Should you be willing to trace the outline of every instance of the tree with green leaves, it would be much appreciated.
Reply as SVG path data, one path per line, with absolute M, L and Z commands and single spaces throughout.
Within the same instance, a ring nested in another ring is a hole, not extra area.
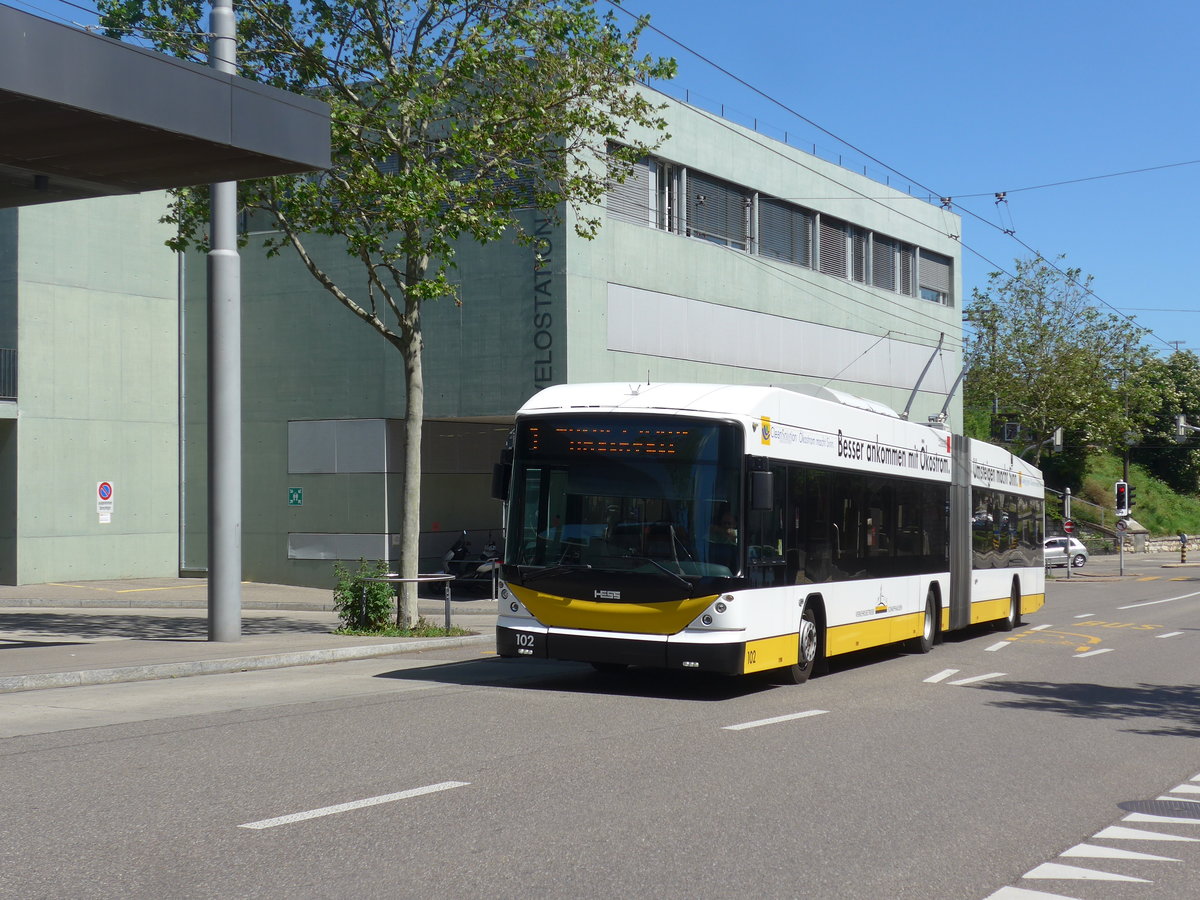
M 629 131 L 662 136 L 661 110 L 636 84 L 674 75 L 674 60 L 637 55 L 644 18 L 623 29 L 613 10 L 601 16 L 591 0 L 237 0 L 239 73 L 250 79 L 322 99 L 331 105 L 333 166 L 315 176 L 282 177 L 240 184 L 239 203 L 275 230 L 265 243 L 267 254 L 293 251 L 328 294 L 402 354 L 405 369 L 406 425 L 400 574 L 417 575 L 423 397 L 421 308 L 436 298 L 458 302 L 451 279 L 456 241 L 465 237 L 486 244 L 507 235 L 534 243 L 521 228 L 519 211 L 534 209 L 557 220 L 568 219 L 580 236 L 593 237 L 602 223 L 598 204 L 610 182 L 661 142 L 626 138 Z M 199 0 L 99 0 L 103 23 L 112 37 L 139 36 L 161 51 L 201 62 L 207 57 L 206 3 Z M 179 191 L 167 220 L 179 226 L 172 247 L 206 249 L 207 191 Z M 337 281 L 328 262 L 319 258 L 309 235 L 335 236 L 361 265 L 353 284 Z M 398 624 L 409 627 L 417 618 L 416 591 L 406 584 L 398 610 Z
M 1143 442 L 1131 451 L 1131 459 L 1142 465 L 1178 493 L 1200 494 L 1200 451 L 1195 433 L 1188 432 L 1186 441 L 1180 443 L 1175 441 L 1175 416 L 1183 414 L 1190 425 L 1200 424 L 1200 358 L 1191 350 L 1174 352 L 1165 360 L 1160 360 L 1152 376 L 1158 387 L 1158 403 L 1146 428 Z
M 1063 268 L 1042 258 L 1015 260 L 1015 273 L 990 272 L 986 286 L 975 289 L 965 311 L 968 369 L 964 384 L 964 405 L 975 410 L 987 409 L 1018 422 L 1023 427 L 1016 452 L 1031 448 L 1033 463 L 1040 464 L 1043 449 L 1057 427 L 1063 428 L 1070 443 L 1124 450 L 1128 443 L 1140 440 L 1142 430 L 1157 408 L 1158 389 L 1148 369 L 1155 357 L 1140 343 L 1145 331 L 1126 318 L 1101 311 L 1093 300 L 1090 276 L 1083 276 L 1078 268 Z

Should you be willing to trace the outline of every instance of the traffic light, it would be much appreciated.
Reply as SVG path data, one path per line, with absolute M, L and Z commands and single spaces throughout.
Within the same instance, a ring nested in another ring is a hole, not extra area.
M 1127 487 L 1127 509 L 1130 515 L 1135 504 L 1135 487 L 1130 483 Z
M 1115 512 L 1117 517 L 1124 517 L 1129 515 L 1131 494 L 1129 485 L 1123 481 L 1118 481 L 1115 485 L 1115 504 L 1116 508 Z

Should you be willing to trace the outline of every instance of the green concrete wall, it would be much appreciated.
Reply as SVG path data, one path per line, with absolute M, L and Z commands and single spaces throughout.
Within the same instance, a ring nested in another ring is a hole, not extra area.
M 20 378 L 16 438 L 18 467 L 15 583 L 172 575 L 177 572 L 178 546 L 177 383 L 178 311 L 175 255 L 163 246 L 170 232 L 157 221 L 165 207 L 163 195 L 143 195 L 31 207 L 18 212 L 19 252 L 17 276 Z M 102 524 L 97 510 L 97 484 L 104 480 L 114 485 L 112 521 Z

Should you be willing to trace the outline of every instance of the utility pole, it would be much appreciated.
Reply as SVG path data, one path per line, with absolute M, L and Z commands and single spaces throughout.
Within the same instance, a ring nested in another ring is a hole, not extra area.
M 241 453 L 241 326 L 240 263 L 237 247 L 237 182 L 224 182 L 210 186 L 210 251 L 207 258 L 208 304 L 208 517 L 209 556 L 208 563 L 208 640 L 234 643 L 241 638 L 241 552 L 242 516 Z M 213 0 L 210 20 L 209 66 L 222 73 L 235 74 L 236 22 L 231 0 Z

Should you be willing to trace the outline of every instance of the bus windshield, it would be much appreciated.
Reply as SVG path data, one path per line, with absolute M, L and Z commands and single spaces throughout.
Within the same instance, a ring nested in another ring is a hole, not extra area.
M 742 556 L 740 543 L 742 434 L 735 424 L 660 416 L 591 416 L 580 414 L 531 419 L 518 424 L 505 564 L 518 567 L 523 581 L 592 569 L 655 575 L 689 585 L 697 578 L 732 577 L 740 573 Z

